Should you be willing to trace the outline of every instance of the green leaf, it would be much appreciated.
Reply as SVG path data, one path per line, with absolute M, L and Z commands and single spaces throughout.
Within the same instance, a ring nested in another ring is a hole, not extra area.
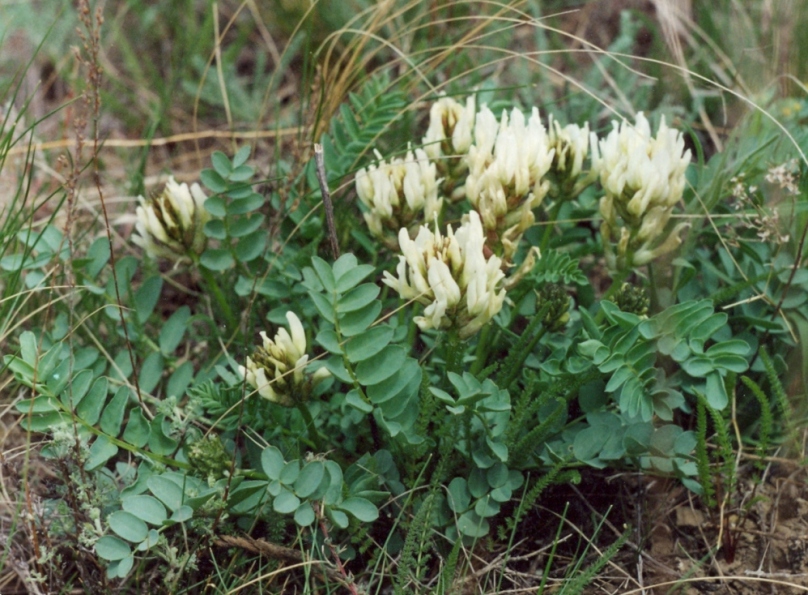
M 140 369 L 139 378 L 139 387 L 143 393 L 151 393 L 161 380 L 164 367 L 164 359 L 162 354 L 157 351 L 153 351 L 145 359 Z
M 147 483 L 148 488 L 154 496 L 162 502 L 172 512 L 178 509 L 183 503 L 184 497 L 182 488 L 169 478 L 162 475 L 153 475 L 148 478 Z
M 378 316 L 381 311 L 382 305 L 380 301 L 373 301 L 370 306 L 361 310 L 345 314 L 341 316 L 339 321 L 340 331 L 344 337 L 350 337 L 358 334 L 370 327 L 372 323 L 376 321 Z
M 142 448 L 148 441 L 150 429 L 148 421 L 143 415 L 140 409 L 134 409 L 129 413 L 129 418 L 123 436 L 123 440 L 132 445 L 138 448 Z
M 193 516 L 193 510 L 190 506 L 186 505 L 182 505 L 174 511 L 169 520 L 175 523 L 181 523 L 191 519 Z
M 289 490 L 283 487 L 280 494 L 273 499 L 273 509 L 280 514 L 288 514 L 294 512 L 300 505 L 300 500 Z
M 365 386 L 369 386 L 377 384 L 389 378 L 399 370 L 406 358 L 406 352 L 401 347 L 393 345 L 389 345 L 376 355 L 359 363 L 356 368 L 356 375 L 359 382 Z
M 378 519 L 379 515 L 378 509 L 373 503 L 366 499 L 361 497 L 349 497 L 339 504 L 339 508 L 349 513 L 362 522 L 372 522 Z
M 373 411 L 373 406 L 362 398 L 356 389 L 353 389 L 348 392 L 345 398 L 345 404 L 352 406 L 363 413 L 367 414 Z
M 226 208 L 227 214 L 230 215 L 242 215 L 256 210 L 262 207 L 265 201 L 263 196 L 250 190 L 246 195 L 246 196 L 232 201 Z
M 214 169 L 218 174 L 224 178 L 228 177 L 232 169 L 231 162 L 225 154 L 219 151 L 214 151 L 211 157 L 211 161 Z
M 365 360 L 377 354 L 389 344 L 393 336 L 395 329 L 385 323 L 371 328 L 362 333 L 351 338 L 345 345 L 345 352 L 350 362 L 355 363 Z
M 112 512 L 107 519 L 110 528 L 119 536 L 128 541 L 136 543 L 146 539 L 149 530 L 145 522 L 133 514 L 123 510 Z
M 484 537 L 489 532 L 489 524 L 487 520 L 479 516 L 476 512 L 469 510 L 461 515 L 457 522 L 457 528 L 460 533 L 469 537 L 476 538 Z
M 165 506 L 158 500 L 152 496 L 144 495 L 133 495 L 122 498 L 122 506 L 123 510 L 134 515 L 143 521 L 153 525 L 161 525 L 167 518 L 167 514 Z
M 262 451 L 261 458 L 261 464 L 263 472 L 272 480 L 278 480 L 285 464 L 284 458 L 279 449 L 273 446 L 269 446 Z
M 137 547 L 137 551 L 145 552 L 156 545 L 158 544 L 160 533 L 154 529 L 150 529 L 147 538 L 140 543 Z
M 130 555 L 120 560 L 111 561 L 107 567 L 107 577 L 111 579 L 117 578 L 122 579 L 126 577 L 133 567 L 134 563 L 134 557 Z
M 347 516 L 344 512 L 328 507 L 326 511 L 327 516 L 332 523 L 337 527 L 341 529 L 347 528 L 349 524 L 349 520 Z
M 221 219 L 227 216 L 226 203 L 225 197 L 220 196 L 214 196 L 207 198 L 204 204 L 204 208 L 213 216 Z M 223 233 L 225 234 L 220 238 L 215 235 L 209 235 L 209 237 L 213 237 L 216 239 L 224 239 L 226 236 L 226 230 L 223 222 L 220 222 L 222 227 L 215 226 L 208 228 L 207 223 L 203 230 L 207 235 L 209 230 L 214 234 Z
M 85 470 L 92 471 L 99 468 L 118 453 L 118 447 L 110 442 L 105 436 L 99 436 L 93 443 L 89 450 L 87 458 L 84 465 Z
M 331 267 L 322 259 L 316 256 L 312 257 L 312 265 L 326 292 L 333 294 L 336 292 L 336 281 Z
M 749 345 L 746 341 L 737 339 L 724 341 L 711 346 L 707 351 L 707 355 L 712 357 L 720 355 L 727 355 L 746 356 L 751 350 Z
M 253 177 L 254 173 L 254 169 L 252 167 L 245 165 L 234 167 L 228 178 L 232 182 L 245 182 L 249 180 Z
M 64 391 L 63 402 L 72 403 L 79 403 L 85 398 L 94 379 L 93 371 L 84 369 L 80 371 L 73 376 L 72 383 L 68 383 Z M 64 373 L 67 377 L 68 372 Z
M 159 337 L 159 346 L 162 353 L 169 356 L 173 354 L 182 340 L 188 325 L 188 321 L 190 317 L 190 308 L 187 306 L 181 306 L 165 323 L 162 328 Z
M 346 271 L 337 277 L 336 284 L 336 289 L 338 293 L 343 294 L 353 288 L 369 275 L 375 271 L 374 267 L 370 265 L 358 265 Z
M 95 279 L 103 268 L 108 262 L 110 258 L 110 245 L 108 237 L 98 237 L 91 245 L 87 252 L 88 261 L 84 268 L 87 274 L 90 279 Z
M 748 367 L 748 363 L 745 358 L 737 355 L 717 355 L 712 357 L 712 361 L 716 367 L 728 370 L 737 373 L 741 373 L 746 371 Z
M 160 276 L 155 275 L 146 279 L 134 293 L 134 305 L 138 321 L 144 324 L 154 310 L 161 293 L 163 282 Z
M 294 514 L 294 520 L 297 525 L 303 527 L 309 526 L 315 521 L 315 514 L 310 502 L 303 502 L 297 509 Z
M 228 187 L 224 177 L 212 169 L 203 169 L 200 173 L 200 180 L 208 189 L 217 194 L 227 191 Z M 207 207 L 210 200 L 209 198 L 205 203 L 205 207 Z M 229 166 L 228 168 L 228 174 L 229 172 Z
M 336 311 L 341 314 L 352 312 L 363 309 L 376 299 L 380 292 L 380 288 L 376 285 L 369 283 L 365 283 L 351 290 L 340 298 L 336 305 Z
M 238 149 L 238 150 L 234 155 L 232 159 L 232 165 L 235 169 L 241 166 L 246 162 L 250 155 L 251 151 L 250 145 L 245 145 Z
M 52 412 L 57 412 L 63 410 L 59 402 L 56 398 L 47 396 L 42 396 L 32 399 L 26 399 L 19 401 L 15 404 L 15 408 L 20 412 L 24 414 L 34 414 Z
M 349 252 L 340 256 L 333 264 L 332 269 L 334 275 L 336 279 L 344 275 L 358 265 L 358 261 L 355 255 Z
M 302 468 L 299 475 L 294 484 L 294 493 L 301 498 L 307 498 L 312 497 L 327 477 L 323 463 L 319 461 L 311 461 Z
M 129 545 L 122 540 L 114 536 L 107 535 L 100 538 L 95 545 L 95 550 L 98 556 L 104 560 L 111 561 L 121 560 L 131 555 L 131 550 Z
M 183 396 L 193 378 L 194 370 L 192 361 L 186 361 L 178 367 L 174 371 L 169 378 L 166 391 L 166 396 L 179 398 Z
M 709 374 L 706 378 L 706 392 L 705 396 L 708 403 L 712 408 L 718 411 L 723 410 L 727 405 L 728 401 L 728 397 L 723 380 L 717 371 Z
M 203 229 L 204 232 L 207 237 L 218 240 L 223 240 L 227 238 L 228 233 L 223 221 L 219 219 L 213 219 L 206 222 Z M 207 201 L 206 206 L 213 201 L 217 203 L 223 202 L 222 199 L 212 198 Z M 223 217 L 227 214 L 222 206 L 220 217 Z M 215 205 L 213 210 L 219 210 Z
M 120 432 L 125 410 L 125 407 L 129 400 L 130 394 L 130 388 L 124 385 L 119 388 L 102 413 L 100 420 L 100 427 L 102 431 L 116 438 Z
M 200 264 L 212 271 L 222 271 L 230 269 L 235 265 L 235 261 L 228 249 L 221 249 L 207 248 L 200 257 Z
M 324 348 L 331 353 L 339 355 L 342 354 L 342 349 L 336 332 L 330 329 L 323 329 L 316 336 L 315 341 Z
M 706 376 L 715 370 L 715 365 L 710 357 L 702 356 L 696 356 L 688 359 L 682 363 L 682 369 L 688 374 L 695 377 L 704 377 Z
M 266 248 L 268 236 L 264 230 L 258 230 L 240 239 L 235 248 L 235 256 L 239 261 L 244 263 L 251 262 L 262 254 Z
M 312 292 L 308 292 L 315 306 L 324 319 L 331 323 L 335 323 L 335 315 L 332 304 L 325 296 L 320 293 Z
M 165 456 L 172 455 L 176 450 L 178 446 L 178 442 L 167 435 L 167 433 L 170 429 L 170 423 L 166 420 L 165 415 L 161 414 L 155 417 L 150 423 L 150 429 L 148 443 L 149 447 L 154 453 Z
M 411 358 L 406 358 L 402 364 L 398 364 L 393 370 L 393 374 L 388 378 L 379 383 L 368 386 L 367 396 L 374 403 L 378 405 L 386 402 L 399 395 L 415 376 L 421 374 L 421 369 L 417 361 Z
M 264 215 L 260 213 L 256 213 L 248 217 L 244 217 L 239 219 L 232 224 L 230 228 L 230 236 L 234 238 L 238 238 L 249 235 L 259 229 L 262 225 L 265 219 Z M 262 232 L 266 235 L 266 231 Z
M 300 469 L 300 464 L 298 460 L 294 460 L 285 464 L 280 473 L 279 480 L 282 484 L 293 486 L 299 475 Z
M 456 476 L 450 483 L 448 487 L 447 502 L 450 509 L 456 513 L 461 513 L 469 508 L 471 501 L 471 497 L 467 485 L 467 480 Z
M 703 322 L 692 331 L 688 337 L 692 340 L 697 340 L 706 341 L 721 328 L 725 325 L 728 319 L 728 315 L 725 313 L 715 313 Z

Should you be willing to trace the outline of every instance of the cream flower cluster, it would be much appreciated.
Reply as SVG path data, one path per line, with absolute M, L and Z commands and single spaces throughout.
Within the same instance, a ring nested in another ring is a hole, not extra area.
M 441 235 L 437 227 L 434 233 L 426 226 L 421 227 L 415 240 L 411 240 L 406 228 L 400 231 L 399 240 L 402 253 L 397 268 L 397 278 L 388 272 L 384 272 L 384 283 L 398 292 L 404 299 L 417 301 L 426 306 L 423 315 L 414 319 L 421 329 L 456 329 L 461 339 L 471 337 L 500 310 L 505 298 L 505 290 L 500 288 L 504 274 L 501 270 L 501 260 L 493 255 L 486 258 L 484 252 L 485 238 L 480 216 L 472 210 L 467 219 L 455 233 L 449 225 L 446 236 Z
M 463 181 L 468 170 L 468 164 L 462 157 L 467 154 L 472 143 L 475 117 L 475 102 L 473 97 L 466 98 L 465 105 L 449 97 L 442 97 L 430 107 L 429 127 L 422 141 L 426 153 L 436 164 L 439 175 L 444 179 L 440 189 L 453 200 L 461 200 L 465 195 Z
M 600 181 L 605 193 L 599 206 L 603 220 L 601 231 L 607 263 L 614 270 L 643 265 L 675 249 L 681 242 L 678 234 L 688 224 L 680 224 L 671 230 L 666 230 L 673 208 L 681 199 L 685 185 L 685 171 L 691 160 L 691 152 L 685 149 L 681 132 L 668 128 L 662 118 L 656 137 L 651 135 L 650 125 L 643 114 L 638 113 L 634 127 L 625 122 L 613 124 L 613 129 L 606 138 L 598 141 L 592 136 L 592 153 L 593 165 L 600 173 Z M 612 246 L 613 239 L 617 242 L 616 247 Z
M 515 252 L 518 242 L 522 235 L 535 221 L 532 210 L 540 204 L 549 189 L 550 183 L 545 177 L 553 164 L 555 150 L 550 145 L 550 139 L 535 107 L 527 120 L 520 110 L 515 109 L 509 114 L 504 111 L 499 122 L 488 107 L 483 107 L 477 114 L 474 132 L 474 143 L 469 149 L 467 157 L 469 172 L 465 186 L 467 198 L 479 213 L 489 238 L 502 245 L 502 258 L 508 262 Z
M 327 369 L 321 368 L 312 374 L 305 371 L 308 362 L 307 347 L 304 329 L 299 319 L 293 312 L 289 311 L 286 315 L 291 333 L 281 326 L 273 339 L 269 338 L 265 331 L 260 333 L 263 343 L 246 361 L 246 366 L 239 366 L 239 371 L 249 385 L 256 389 L 259 395 L 275 403 L 285 406 L 293 406 L 297 403 L 306 401 L 310 396 L 314 387 L 321 381 L 331 375 Z
M 438 196 L 438 187 L 437 170 L 435 164 L 431 162 L 423 149 L 409 150 L 403 159 L 396 158 L 388 162 L 380 159 L 379 164 L 360 169 L 355 178 L 355 186 L 360 200 L 369 208 L 363 215 L 371 232 L 381 238 L 385 238 L 385 229 L 397 230 L 411 224 L 415 221 L 431 221 L 439 213 L 444 200 Z
M 138 234 L 132 238 L 135 243 L 143 248 L 149 256 L 176 259 L 186 258 L 190 252 L 200 254 L 204 249 L 206 241 L 203 229 L 210 216 L 203 206 L 207 197 L 198 184 L 194 183 L 190 188 L 186 183 L 178 184 L 173 177 L 170 177 L 163 191 L 156 197 L 148 201 L 141 197 L 137 197 L 141 205 L 136 208 L 137 218 L 136 229 Z

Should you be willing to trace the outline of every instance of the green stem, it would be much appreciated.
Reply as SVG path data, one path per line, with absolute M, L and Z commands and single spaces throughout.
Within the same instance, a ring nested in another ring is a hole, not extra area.
M 492 333 L 493 324 L 488 324 L 483 327 L 480 333 L 477 346 L 475 352 L 475 360 L 470 370 L 471 374 L 475 375 L 483 369 L 487 359 L 489 344 L 490 343 L 489 339 Z
M 460 340 L 458 330 L 453 328 L 448 331 L 446 354 L 446 372 L 460 373 L 462 370 L 462 362 L 464 351 L 464 343 Z
M 324 453 L 326 450 L 322 443 L 321 438 L 316 429 L 313 418 L 305 402 L 298 402 L 297 407 L 303 417 L 305 423 L 310 444 L 314 448 L 317 453 Z
M 198 256 L 194 255 L 194 261 L 203 278 L 206 287 L 211 293 L 216 303 L 225 317 L 227 326 L 230 332 L 234 332 L 238 329 L 239 323 L 229 303 L 212 273 L 205 267 L 199 264 Z
M 551 240 L 555 222 L 558 218 L 559 213 L 564 201 L 560 198 L 557 198 L 551 212 L 549 220 L 544 232 L 540 246 L 540 250 L 543 254 L 547 249 Z

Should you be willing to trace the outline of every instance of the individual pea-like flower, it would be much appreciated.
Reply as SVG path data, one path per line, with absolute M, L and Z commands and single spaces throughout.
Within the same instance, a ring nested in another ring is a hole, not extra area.
M 473 210 L 455 233 L 450 225 L 445 236 L 436 228 L 434 233 L 426 226 L 421 227 L 414 241 L 405 228 L 400 231 L 399 240 L 402 253 L 397 268 L 397 276 L 384 272 L 384 283 L 398 292 L 402 298 L 417 301 L 425 306 L 423 314 L 414 319 L 421 329 L 455 329 L 461 339 L 469 338 L 499 312 L 505 299 L 505 290 L 500 287 L 504 274 L 501 270 L 501 260 L 493 254 L 486 258 L 484 250 L 485 238 L 479 215 Z
M 150 200 L 138 197 L 140 204 L 137 208 L 136 235 L 131 239 L 153 257 L 163 257 L 178 260 L 187 258 L 190 253 L 199 254 L 204 250 L 206 239 L 203 229 L 210 216 L 203 206 L 207 198 L 198 184 L 194 183 L 190 187 L 185 183 L 178 184 L 171 176 L 162 192 Z
M 555 187 L 550 190 L 552 197 L 562 193 L 570 197 L 577 196 L 588 185 L 596 179 L 598 173 L 592 167 L 589 171 L 587 176 L 581 177 L 584 172 L 584 162 L 588 155 L 589 149 L 590 132 L 588 122 L 581 126 L 574 124 L 569 124 L 563 127 L 550 114 L 548 124 L 548 138 L 549 146 L 555 150 L 553 164 L 551 169 L 554 179 Z
M 384 161 L 377 152 L 380 163 L 362 169 L 356 174 L 355 183 L 358 197 L 368 209 L 363 215 L 371 233 L 384 240 L 389 239 L 384 230 L 398 230 L 415 222 L 430 221 L 439 214 L 444 200 L 438 196 L 438 181 L 436 166 L 428 158 L 424 150 L 419 148 L 414 150 L 410 149 L 403 159 L 395 158 L 388 162 Z M 390 246 L 396 248 L 394 239 Z
M 431 106 L 429 126 L 422 140 L 426 154 L 436 165 L 443 180 L 441 187 L 442 192 L 453 200 L 460 200 L 466 195 L 462 182 L 468 169 L 467 161 L 461 157 L 467 154 L 473 140 L 473 134 L 475 114 L 475 101 L 473 97 L 467 97 L 465 105 L 449 97 L 442 97 Z
M 467 197 L 480 216 L 490 244 L 506 263 L 510 261 L 523 234 L 536 221 L 532 210 L 540 205 L 551 186 L 546 176 L 553 163 L 555 151 L 550 145 L 550 139 L 540 119 L 538 110 L 534 107 L 527 121 L 521 111 L 515 109 L 509 114 L 504 111 L 499 122 L 487 107 L 483 107 L 477 115 L 474 128 L 475 140 L 468 153 L 469 174 L 465 185 Z
M 293 312 L 289 311 L 286 315 L 290 331 L 280 327 L 273 340 L 263 330 L 260 334 L 264 343 L 246 361 L 246 366 L 239 366 L 239 371 L 249 385 L 256 389 L 259 395 L 274 403 L 285 406 L 292 406 L 308 400 L 317 384 L 331 375 L 327 369 L 321 368 L 312 373 L 305 371 L 309 358 L 305 351 L 307 347 L 304 329 L 299 319 Z
M 606 138 L 597 142 L 593 133 L 591 142 L 593 166 L 599 171 L 600 181 L 605 193 L 599 206 L 603 220 L 601 231 L 607 263 L 611 269 L 620 270 L 643 265 L 675 249 L 681 242 L 679 234 L 688 224 L 680 224 L 671 229 L 668 225 L 674 207 L 681 199 L 685 185 L 685 171 L 691 159 L 691 152 L 685 149 L 681 132 L 668 128 L 663 117 L 655 138 L 651 134 L 650 125 L 642 113 L 638 113 L 634 127 L 625 122 L 613 124 L 613 129 Z

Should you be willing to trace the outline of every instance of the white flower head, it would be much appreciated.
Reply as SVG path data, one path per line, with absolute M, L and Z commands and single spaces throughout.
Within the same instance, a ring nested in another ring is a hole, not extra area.
M 378 165 L 372 165 L 357 172 L 355 182 L 358 197 L 368 209 L 363 215 L 371 232 L 378 237 L 384 238 L 386 229 L 397 229 L 409 225 L 414 221 L 432 220 L 440 212 L 443 203 L 438 194 L 437 170 L 435 164 L 430 161 L 422 148 L 413 150 L 409 149 L 404 159 L 396 158 L 389 162 L 382 160 L 380 154 Z
M 599 171 L 600 181 L 605 193 L 600 202 L 600 210 L 604 221 L 601 228 L 608 264 L 612 269 L 643 265 L 675 249 L 681 242 L 678 235 L 687 225 L 682 223 L 666 233 L 673 208 L 681 200 L 686 181 L 685 172 L 691 160 L 691 152 L 685 149 L 682 133 L 667 127 L 663 116 L 655 138 L 651 133 L 650 124 L 642 113 L 638 113 L 635 125 L 614 122 L 612 132 L 598 142 L 593 132 L 591 139 L 593 167 Z M 619 228 L 620 237 L 615 250 L 607 244 Z
M 206 239 L 203 229 L 210 216 L 203 206 L 207 197 L 198 184 L 194 183 L 189 187 L 186 183 L 178 184 L 171 176 L 163 191 L 153 199 L 147 201 L 142 197 L 137 197 L 141 205 L 136 208 L 137 217 L 136 230 L 138 234 L 132 237 L 133 241 L 144 249 L 150 256 L 177 259 L 187 258 L 189 252 L 199 254 L 204 250 Z
M 434 234 L 426 225 L 421 227 L 414 241 L 405 228 L 400 231 L 399 240 L 402 253 L 397 268 L 397 276 L 384 272 L 384 283 L 398 292 L 405 299 L 418 301 L 425 306 L 424 315 L 414 319 L 422 330 L 433 328 L 447 329 L 455 328 L 462 339 L 474 334 L 500 310 L 505 298 L 505 290 L 501 287 L 504 274 L 501 270 L 501 260 L 493 255 L 486 258 L 484 249 L 485 239 L 483 227 L 479 215 L 471 210 L 466 221 L 455 231 L 449 226 L 444 237 L 436 227 Z
M 292 311 L 285 313 L 289 326 L 289 331 L 282 327 L 278 329 L 274 339 L 270 339 L 265 332 L 261 331 L 262 346 L 257 348 L 251 357 L 247 357 L 246 366 L 239 366 L 239 371 L 249 385 L 256 389 L 259 395 L 268 400 L 284 406 L 291 406 L 308 399 L 316 385 L 331 374 L 327 369 L 321 368 L 311 374 L 305 370 L 310 357 L 306 353 L 307 346 L 304 329 L 300 320 Z
M 477 115 L 475 126 L 475 140 L 468 153 L 469 174 L 465 186 L 467 198 L 480 214 L 483 226 L 490 237 L 496 237 L 502 248 L 501 253 L 506 261 L 510 259 L 521 236 L 534 222 L 533 210 L 540 205 L 550 186 L 546 176 L 552 165 L 556 150 L 550 145 L 550 138 L 540 119 L 538 110 L 534 107 L 528 119 L 517 109 L 503 113 L 498 122 L 491 110 L 484 106 Z

